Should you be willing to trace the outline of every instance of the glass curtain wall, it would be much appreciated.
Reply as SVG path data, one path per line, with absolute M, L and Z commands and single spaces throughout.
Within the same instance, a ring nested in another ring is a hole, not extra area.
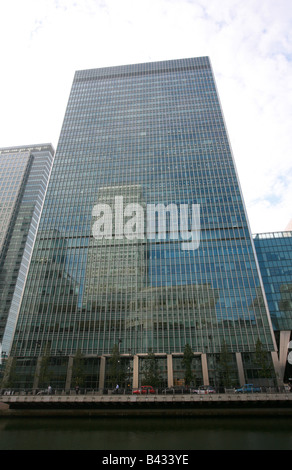
M 76 71 L 63 124 L 23 299 L 12 352 L 16 356 L 37 356 L 49 348 L 51 355 L 74 355 L 79 350 L 85 355 L 111 354 L 116 344 L 121 354 L 146 354 L 150 351 L 162 354 L 183 353 L 185 345 L 189 343 L 194 353 L 217 354 L 225 343 L 231 353 L 254 351 L 258 338 L 267 351 L 274 351 L 275 343 L 255 257 L 255 253 L 236 171 L 210 62 L 207 57 Z M 146 230 L 149 226 L 148 208 L 161 204 L 165 209 L 165 232 Z M 198 243 L 194 249 L 184 246 L 187 237 L 192 237 L 193 205 L 199 210 Z M 138 205 L 145 216 L 143 237 L 125 236 L 127 229 L 133 235 Z M 177 211 L 178 226 L 169 215 L 171 207 Z M 104 232 L 102 237 L 93 236 L 96 225 Z M 181 205 L 189 209 L 185 214 Z

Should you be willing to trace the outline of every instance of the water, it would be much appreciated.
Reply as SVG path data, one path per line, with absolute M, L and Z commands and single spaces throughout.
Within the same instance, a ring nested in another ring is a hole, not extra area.
M 102 451 L 125 450 L 194 450 L 292 450 L 292 418 L 284 418 L 213 418 L 209 417 L 201 418 L 97 418 L 0 418 L 0 450 L 98 450 Z

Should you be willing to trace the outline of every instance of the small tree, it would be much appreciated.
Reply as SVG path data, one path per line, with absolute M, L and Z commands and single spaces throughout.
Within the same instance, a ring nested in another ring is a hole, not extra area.
M 184 379 L 186 387 L 187 385 L 188 387 L 191 383 L 191 382 L 195 381 L 195 376 L 192 371 L 192 362 L 193 356 L 194 356 L 190 345 L 186 344 L 184 349 L 184 353 L 182 361 L 183 368 L 185 369 Z
M 50 348 L 49 344 L 46 344 L 43 356 L 42 356 L 39 374 L 39 386 L 41 387 L 48 386 L 51 379 L 51 373 L 49 369 L 50 353 Z
M 232 379 L 231 381 L 232 373 L 232 356 L 228 349 L 228 345 L 226 343 L 224 339 L 223 342 L 219 358 L 219 366 L 221 381 L 223 386 L 229 389 L 232 385 Z
M 6 388 L 10 388 L 14 387 L 17 381 L 16 372 L 16 358 L 8 358 L 10 359 L 6 360 L 5 367 L 3 374 L 3 377 L 1 383 L 1 387 Z
M 258 369 L 258 376 L 261 378 L 267 378 L 265 379 L 271 378 L 271 365 L 269 361 L 268 360 L 268 356 L 266 351 L 264 350 L 263 345 L 259 338 L 258 339 L 256 343 L 255 360 L 255 364 L 257 365 Z
M 144 364 L 144 378 L 143 383 L 146 385 L 150 385 L 154 387 L 158 386 L 160 382 L 160 375 L 158 366 L 158 362 L 151 348 L 150 348 L 148 352 L 148 356 Z
M 84 366 L 84 358 L 80 349 L 78 349 L 74 358 L 72 372 L 72 384 L 75 388 L 76 387 L 84 386 L 85 379 Z
M 122 366 L 121 359 L 121 358 L 118 345 L 115 344 L 112 350 L 111 356 L 109 360 L 109 366 L 110 364 L 109 373 L 109 380 L 112 387 L 113 387 L 117 384 L 122 385 L 120 384 L 124 384 L 125 380 L 125 373 Z

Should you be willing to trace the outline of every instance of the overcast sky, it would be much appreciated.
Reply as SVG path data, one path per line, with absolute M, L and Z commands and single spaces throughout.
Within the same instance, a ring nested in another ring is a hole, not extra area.
M 0 147 L 51 142 L 56 149 L 75 70 L 153 61 L 202 56 L 210 56 L 244 197 L 252 233 L 284 230 L 292 216 L 292 0 L 67 0 L 0 0 L 0 107 Z

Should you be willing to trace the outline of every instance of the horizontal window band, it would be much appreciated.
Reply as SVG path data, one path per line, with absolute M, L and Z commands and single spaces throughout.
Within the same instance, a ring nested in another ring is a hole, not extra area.
M 166 73 L 181 72 L 195 70 L 195 71 L 200 70 L 211 70 L 211 67 L 208 65 L 195 65 L 197 66 L 191 65 L 193 66 L 181 67 L 176 67 L 172 69 L 164 69 L 152 70 L 142 71 L 128 72 L 113 74 L 101 75 L 97 75 L 90 77 L 79 78 L 75 78 L 74 83 L 81 82 L 85 82 L 98 80 L 102 80 L 120 78 L 124 78 L 140 76 L 149 75 L 165 74 Z

